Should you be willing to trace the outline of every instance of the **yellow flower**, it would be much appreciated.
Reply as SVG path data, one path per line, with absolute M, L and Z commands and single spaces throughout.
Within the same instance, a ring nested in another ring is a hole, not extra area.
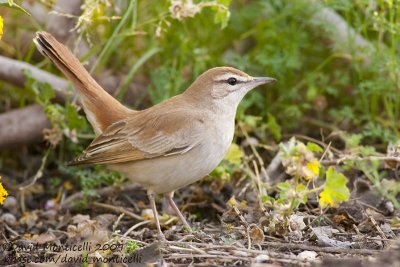
M 229 206 L 233 207 L 238 205 L 236 200 L 234 196 L 233 196 L 229 199 L 228 204 Z
M 329 204 L 332 207 L 336 207 L 336 205 L 335 201 L 334 201 L 329 193 L 325 191 L 324 191 L 322 192 L 321 192 L 319 196 L 320 196 L 319 202 L 321 207 L 327 207 Z
M 4 202 L 6 198 L 8 195 L 8 193 L 3 186 L 1 182 L 0 183 L 0 204 L 4 204 Z M 0 178 L 1 180 L 1 175 Z
M 3 33 L 3 20 L 1 16 L 0 17 L 0 40 L 1 40 Z
M 307 171 L 308 169 L 308 174 L 305 178 L 308 180 L 309 180 L 317 176 L 319 176 L 319 164 L 318 160 L 314 160 L 312 161 L 307 163 L 306 165 Z

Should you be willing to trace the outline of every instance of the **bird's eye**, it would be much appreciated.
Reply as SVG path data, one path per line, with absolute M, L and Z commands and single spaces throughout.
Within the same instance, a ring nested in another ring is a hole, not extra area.
M 229 77 L 231 78 L 228 78 L 227 83 L 232 86 L 237 84 L 237 79 L 233 77 Z

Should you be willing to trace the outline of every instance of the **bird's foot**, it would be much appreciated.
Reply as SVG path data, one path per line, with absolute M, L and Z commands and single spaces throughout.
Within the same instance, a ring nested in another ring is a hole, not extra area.
M 157 238 L 158 236 L 158 240 L 160 243 L 164 243 L 168 241 L 167 240 L 164 234 L 161 232 L 162 233 L 158 233 Z

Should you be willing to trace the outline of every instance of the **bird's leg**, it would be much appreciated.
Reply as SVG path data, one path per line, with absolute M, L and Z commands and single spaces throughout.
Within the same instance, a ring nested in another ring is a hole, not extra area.
M 158 216 L 158 214 L 155 201 L 155 196 L 154 192 L 150 191 L 147 192 L 148 196 L 151 206 L 156 223 L 158 234 L 159 237 L 161 241 L 167 240 L 166 239 L 164 235 L 161 230 L 160 224 Z
M 187 222 L 186 220 L 175 203 L 173 199 L 174 191 L 173 191 L 171 192 L 170 192 L 165 195 L 169 203 L 169 204 L 175 212 L 176 214 L 180 219 L 184 225 L 187 230 L 191 233 L 192 233 L 192 230 L 190 226 Z

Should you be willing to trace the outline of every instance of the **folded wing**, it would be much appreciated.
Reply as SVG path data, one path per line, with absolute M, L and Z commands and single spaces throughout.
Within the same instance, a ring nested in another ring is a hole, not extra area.
M 161 113 L 159 112 L 144 111 L 135 113 L 128 119 L 116 122 L 110 126 L 90 144 L 83 154 L 70 163 L 70 165 L 93 164 L 112 164 L 136 161 L 157 157 L 168 156 L 186 153 L 198 145 L 202 140 L 205 127 L 203 120 L 192 111 L 190 117 L 186 110 L 167 110 Z

